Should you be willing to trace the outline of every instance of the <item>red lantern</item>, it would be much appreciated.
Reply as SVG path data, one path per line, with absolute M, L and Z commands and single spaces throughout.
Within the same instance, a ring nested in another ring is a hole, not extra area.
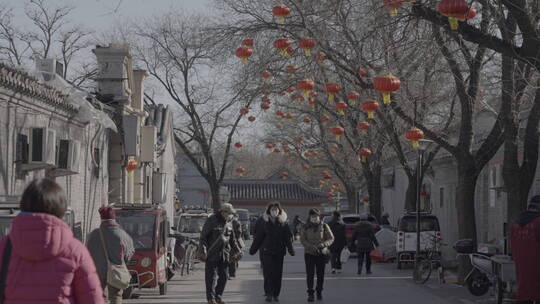
M 241 108 L 240 111 L 241 115 L 247 115 L 249 112 L 249 108 L 245 107 Z
M 249 116 L 248 119 L 248 121 L 253 122 L 257 119 L 256 118 L 255 116 Z
M 373 79 L 373 85 L 375 89 L 383 94 L 383 100 L 384 104 L 389 104 L 391 100 L 390 93 L 395 91 L 400 88 L 400 80 L 396 77 L 391 74 L 387 74 L 378 76 Z
M 288 65 L 286 66 L 286 70 L 288 73 L 292 73 L 291 74 L 296 72 L 297 71 L 299 67 L 296 65 Z
M 132 172 L 138 168 L 138 164 L 136 160 L 130 159 L 127 163 L 126 170 L 129 176 L 130 174 L 130 176 L 134 173 Z
M 343 102 L 344 101 L 340 101 L 335 104 L 336 111 L 337 111 L 339 115 L 345 115 L 345 111 L 346 111 L 348 107 L 347 103 Z
M 244 176 L 244 175 L 246 171 L 246 169 L 241 167 L 237 168 L 235 169 L 237 170 L 235 170 L 237 174 L 241 175 L 239 176 Z
M 345 131 L 343 127 L 339 126 L 335 126 L 335 127 L 330 128 L 330 132 L 334 135 L 335 135 L 336 140 L 338 141 L 340 140 L 342 135 L 343 135 Z
M 368 113 L 368 119 L 374 119 L 374 112 L 378 110 L 379 108 L 379 104 L 375 101 L 369 100 L 371 101 L 366 101 L 362 103 L 362 110 Z
M 281 150 L 277 148 L 273 150 L 273 153 L 277 154 L 281 153 Z
M 358 73 L 360 77 L 364 78 L 368 76 L 368 72 L 360 68 L 357 69 L 357 73 Z
M 291 93 L 294 92 L 295 88 L 293 87 L 289 87 L 286 91 L 287 93 Z
M 271 143 L 267 143 L 266 146 L 267 149 L 271 149 L 275 147 L 275 144 Z
M 364 197 L 362 200 L 364 205 L 367 205 L 365 206 L 369 205 L 369 197 Z
M 469 11 L 469 6 L 465 0 L 441 0 L 437 6 L 437 11 L 448 18 L 451 30 L 457 30 L 459 26 L 458 22 L 458 18 L 463 18 L 461 17 L 466 16 Z
M 367 122 L 360 122 L 361 123 L 358 123 L 357 127 L 360 131 L 362 136 L 363 135 L 367 135 L 367 132 L 370 128 L 370 124 Z
M 248 62 L 248 58 L 253 55 L 253 51 L 251 48 L 245 47 L 241 47 L 236 50 L 236 56 L 240 58 L 241 58 L 243 64 L 247 64 Z
M 270 103 L 262 103 L 261 105 L 261 109 L 265 111 L 269 109 L 270 109 Z
M 241 148 L 243 145 L 239 142 L 237 142 L 233 145 L 237 148 Z
M 315 60 L 319 62 L 323 62 L 327 59 L 327 55 L 323 52 L 318 52 L 315 56 Z
M 241 46 L 248 47 L 250 48 L 254 46 L 254 40 L 249 38 L 248 39 L 244 39 L 242 42 Z
M 273 7 L 272 14 L 277 18 L 278 22 L 278 23 L 282 24 L 285 22 L 285 18 L 289 15 L 291 11 L 290 8 L 283 4 Z
M 265 97 L 262 97 L 262 101 L 263 103 L 267 103 L 269 104 L 271 103 L 271 99 L 267 96 L 263 96 Z
M 356 91 L 350 91 L 347 95 L 347 97 L 349 101 L 352 106 L 355 106 L 360 97 L 360 93 L 359 93 Z
M 286 172 L 282 172 L 280 175 L 282 179 L 287 179 L 289 176 L 290 175 Z
M 398 11 L 396 10 L 399 8 L 403 6 L 402 0 L 384 0 L 384 5 L 390 9 L 390 15 L 393 17 L 397 16 Z
M 284 148 L 283 152 L 286 153 L 288 153 L 292 151 L 288 148 Z
M 266 71 L 264 72 L 263 72 L 261 76 L 265 79 L 267 79 L 271 77 L 272 75 L 270 72 Z
M 283 118 L 284 116 L 285 115 L 283 111 L 279 110 L 276 111 L 276 116 L 280 117 L 278 118 Z
M 336 195 L 334 193 L 330 192 L 328 193 L 327 194 L 327 198 L 330 200 L 334 198 L 335 198 Z
M 302 94 L 296 93 L 291 96 L 291 99 L 299 103 L 303 103 L 304 102 L 304 98 Z
M 277 39 L 274 43 L 274 47 L 279 50 L 281 55 L 285 57 L 287 57 L 289 54 L 287 50 L 287 48 L 289 48 L 292 42 L 290 39 L 286 38 L 279 38 L 281 39 Z
M 297 86 L 299 90 L 303 91 L 303 94 L 305 98 L 309 97 L 310 93 L 315 87 L 315 83 L 314 81 L 309 79 L 305 79 L 305 80 L 300 81 Z
M 328 100 L 333 102 L 335 94 L 339 93 L 341 89 L 341 87 L 336 83 L 330 82 L 325 85 L 325 89 L 328 94 Z
M 328 172 L 324 171 L 321 173 L 321 175 L 324 179 L 328 180 L 332 179 L 332 177 Z
M 322 115 L 320 119 L 320 121 L 324 123 L 325 122 L 327 122 L 331 120 L 330 117 L 329 117 L 326 115 Z
M 370 149 L 366 148 L 362 148 L 356 153 L 360 156 L 361 160 L 361 161 L 365 163 L 370 156 L 372 155 L 372 151 Z
M 303 122 L 307 124 L 311 123 L 311 119 L 307 117 L 303 119 Z
M 305 171 L 309 171 L 310 167 L 309 165 L 305 164 L 303 166 L 303 170 Z
M 305 57 L 306 56 L 311 56 L 311 51 L 315 46 L 316 44 L 314 39 L 310 38 L 304 38 L 298 42 L 298 47 L 304 50 Z
M 412 142 L 412 145 L 414 149 L 418 149 L 420 146 L 419 141 L 424 138 L 424 134 L 423 131 L 415 127 L 412 128 L 406 132 L 405 137 Z

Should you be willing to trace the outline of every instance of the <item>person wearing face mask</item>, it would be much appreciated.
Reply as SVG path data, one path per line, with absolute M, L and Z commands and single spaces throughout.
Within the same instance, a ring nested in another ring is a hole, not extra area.
M 208 218 L 204 225 L 200 235 L 200 248 L 206 252 L 205 271 L 206 292 L 208 304 L 224 304 L 222 298 L 228 277 L 228 266 L 231 259 L 242 251 L 238 246 L 232 225 L 234 210 L 233 206 L 228 203 L 223 203 L 221 208 Z
M 282 208 L 279 202 L 271 202 L 267 207 L 265 212 L 262 216 L 263 222 L 258 229 L 249 252 L 252 256 L 259 250 L 262 256 L 263 264 L 264 290 L 267 302 L 278 302 L 281 289 L 284 256 L 287 250 L 291 256 L 295 255 L 294 249 L 292 243 L 292 234 L 287 221 L 287 214 Z
M 320 211 L 314 208 L 309 211 L 309 219 L 302 230 L 300 237 L 301 242 L 305 249 L 305 259 L 308 293 L 308 302 L 314 302 L 314 293 L 317 292 L 317 300 L 322 300 L 322 295 L 324 280 L 325 267 L 330 253 L 328 247 L 334 242 L 334 237 L 328 225 L 320 220 Z M 317 283 L 314 291 L 314 278 L 316 273 L 317 279 Z

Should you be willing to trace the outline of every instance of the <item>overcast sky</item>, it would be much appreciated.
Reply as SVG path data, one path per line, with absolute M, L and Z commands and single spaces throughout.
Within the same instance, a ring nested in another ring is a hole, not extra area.
M 210 0 L 46 0 L 46 2 L 55 5 L 66 5 L 74 7 L 71 17 L 74 23 L 81 24 L 86 26 L 95 30 L 102 30 L 111 25 L 118 19 L 155 16 L 173 9 L 185 10 L 197 12 L 208 12 Z M 0 0 L 0 3 L 14 8 L 15 17 L 24 15 L 24 7 L 29 2 L 26 0 Z

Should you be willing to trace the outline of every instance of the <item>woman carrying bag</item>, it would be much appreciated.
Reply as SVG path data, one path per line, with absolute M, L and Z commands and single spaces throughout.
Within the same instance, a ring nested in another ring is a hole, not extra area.
M 342 267 L 342 258 L 341 260 L 342 251 L 347 243 L 346 238 L 346 234 L 345 225 L 341 217 L 341 215 L 338 211 L 334 211 L 332 219 L 328 224 L 334 236 L 335 240 L 329 248 L 331 253 L 331 260 L 332 274 L 339 273 L 341 273 Z
M 306 266 L 308 302 L 313 302 L 315 290 L 317 294 L 317 300 L 322 300 L 322 294 L 324 282 L 325 265 L 330 260 L 330 253 L 329 246 L 334 242 L 334 237 L 329 226 L 321 221 L 320 216 L 320 211 L 314 208 L 309 211 L 309 216 L 308 221 L 303 228 L 300 234 L 300 240 L 305 249 L 305 264 Z M 314 291 L 314 277 L 316 273 L 317 279 L 316 287 Z
M 374 244 L 377 248 L 379 245 L 378 241 L 375 236 L 372 224 L 366 220 L 368 219 L 366 215 L 362 215 L 360 218 L 360 221 L 355 228 L 352 239 L 351 247 L 356 249 L 358 256 L 358 275 L 361 275 L 364 259 L 366 262 L 366 271 L 368 275 L 372 274 L 371 269 L 371 259 L 370 252 L 375 248 Z

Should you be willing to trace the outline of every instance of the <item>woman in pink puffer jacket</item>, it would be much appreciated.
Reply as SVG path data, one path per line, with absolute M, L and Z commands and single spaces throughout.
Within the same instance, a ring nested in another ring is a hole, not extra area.
M 104 303 L 103 293 L 94 263 L 87 249 L 79 240 L 75 239 L 70 228 L 62 219 L 66 209 L 66 197 L 60 186 L 50 179 L 40 179 L 34 181 L 27 187 L 22 196 L 20 205 L 22 213 L 13 220 L 9 236 L 12 246 L 11 256 L 6 281 L 4 304 L 23 304 L 38 303 L 47 304 L 88 303 L 97 304 Z M 7 237 L 0 239 L 0 258 L 2 257 L 7 241 Z

